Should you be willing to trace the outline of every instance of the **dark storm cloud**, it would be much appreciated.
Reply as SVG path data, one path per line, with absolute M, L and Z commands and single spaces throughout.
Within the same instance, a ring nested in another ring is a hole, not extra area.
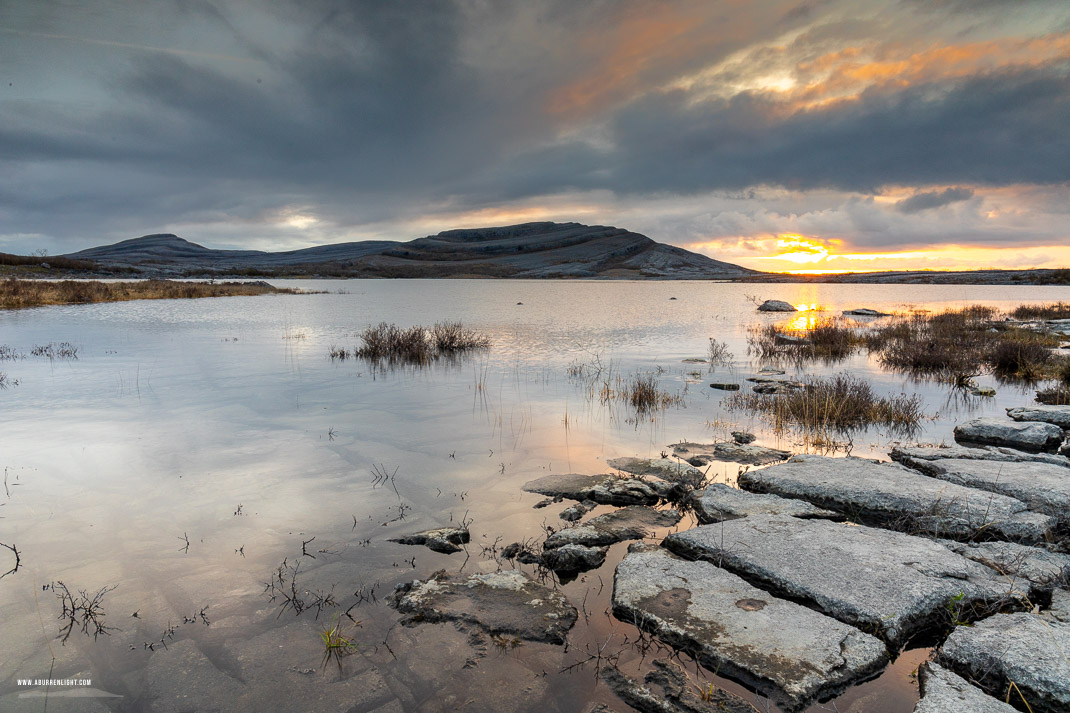
M 796 189 L 832 188 L 858 192 L 878 192 L 882 186 L 962 183 L 998 186 L 1020 183 L 1050 184 L 1070 181 L 1070 133 L 1056 129 L 1070 116 L 1070 79 L 1064 66 L 974 77 L 965 81 L 913 86 L 899 91 L 869 91 L 853 102 L 786 115 L 770 98 L 747 93 L 727 100 L 690 104 L 682 91 L 653 95 L 622 110 L 612 121 L 612 148 L 607 150 L 578 143 L 528 155 L 503 169 L 501 178 L 510 176 L 512 197 L 553 189 L 554 185 L 588 189 L 602 188 L 637 193 L 663 191 L 689 193 L 714 189 L 739 189 L 758 184 L 781 185 Z
M 37 232 L 86 240 L 86 234 L 155 232 L 168 224 L 271 223 L 280 211 L 304 209 L 344 234 L 345 227 L 419 215 L 431 206 L 462 212 L 577 192 L 599 191 L 621 200 L 778 186 L 876 194 L 890 186 L 920 187 L 897 205 L 899 217 L 969 197 L 970 188 L 938 190 L 932 186 L 1060 185 L 1070 181 L 1070 70 L 1064 56 L 944 76 L 927 74 L 870 86 L 858 96 L 808 106 L 792 94 L 745 87 L 753 80 L 866 42 L 873 26 L 832 0 L 804 2 L 770 0 L 730 13 L 701 2 L 514 3 L 440 2 L 403 3 L 311 1 L 262 7 L 182 0 L 149 19 L 133 6 L 114 0 L 104 17 L 141 28 L 119 38 L 87 20 L 84 34 L 71 17 L 76 5 L 22 15 L 0 7 L 0 28 L 21 45 L 0 46 L 0 62 L 17 62 L 26 47 L 40 52 L 41 62 L 28 62 L 25 74 L 45 83 L 41 96 L 15 94 L 0 103 L 0 233 Z M 737 88 L 708 96 L 674 82 L 717 64 L 717 85 Z M 54 53 L 62 73 L 43 75 L 43 61 Z
M 966 201 L 975 195 L 973 189 L 953 187 L 940 191 L 934 191 L 917 193 L 910 197 L 896 202 L 895 206 L 901 213 L 912 214 L 925 210 L 944 206 L 954 202 Z

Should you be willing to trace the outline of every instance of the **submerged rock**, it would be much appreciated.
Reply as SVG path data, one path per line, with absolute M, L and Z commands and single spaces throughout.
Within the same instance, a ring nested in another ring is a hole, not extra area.
M 617 470 L 637 476 L 649 475 L 660 478 L 669 482 L 680 483 L 694 487 L 702 482 L 704 475 L 701 471 L 685 462 L 668 458 L 652 459 L 643 459 L 631 457 L 621 457 L 608 460 L 606 464 Z
M 489 633 L 513 635 L 525 640 L 564 643 L 566 634 L 578 618 L 577 612 L 561 593 L 530 580 L 519 571 L 498 572 L 489 574 L 451 575 L 441 571 L 426 581 L 417 581 L 401 586 L 389 599 L 392 606 L 407 615 L 402 622 L 407 624 L 456 621 L 476 624 Z
M 757 307 L 758 311 L 771 312 L 794 312 L 798 311 L 795 307 L 787 302 L 779 300 L 767 300 Z
M 605 562 L 608 547 L 587 546 L 576 544 L 567 544 L 544 551 L 541 557 L 542 564 L 555 572 L 568 573 L 575 573 L 597 568 Z
M 722 484 L 712 484 L 704 490 L 691 493 L 688 499 L 700 523 L 706 524 L 744 517 L 756 514 L 780 514 L 798 517 L 816 517 L 835 518 L 842 517 L 838 513 L 817 507 L 807 501 L 780 497 L 775 495 L 750 493 Z
M 1042 451 L 1056 448 L 1063 439 L 1062 429 L 1051 423 L 1010 421 L 994 418 L 978 418 L 956 426 L 953 431 L 956 441 L 1008 446 L 1020 449 Z
M 750 491 L 806 500 L 820 507 L 836 510 L 864 524 L 880 524 L 911 532 L 922 532 L 959 539 L 967 539 L 981 534 L 987 537 L 1030 543 L 1045 542 L 1054 530 L 1055 520 L 1047 515 L 1030 511 L 1024 503 L 1011 497 L 939 481 L 897 464 L 881 464 L 858 458 L 836 458 L 799 454 L 786 463 L 741 474 L 739 480 L 740 486 Z
M 580 525 L 559 530 L 548 537 L 543 545 L 547 549 L 557 548 L 570 544 L 582 545 L 589 547 L 608 545 L 627 540 L 647 537 L 652 529 L 671 527 L 679 522 L 681 515 L 677 510 L 658 510 L 645 506 L 629 506 L 616 511 L 598 516 Z
M 932 662 L 928 662 L 919 667 L 919 679 L 922 698 L 914 709 L 914 713 L 1017 713 L 1015 708 L 987 694 L 964 679 Z
M 798 390 L 806 386 L 802 382 L 792 381 L 769 381 L 756 384 L 752 389 L 755 393 L 767 395 L 787 394 Z
M 672 647 L 692 653 L 707 669 L 737 680 L 763 693 L 788 710 L 799 710 L 815 699 L 830 696 L 881 669 L 888 659 L 884 645 L 874 637 L 800 605 L 773 596 L 710 563 L 683 560 L 656 546 L 633 545 L 616 570 L 613 595 L 613 614 L 648 631 Z
M 458 546 L 470 542 L 470 534 L 467 528 L 445 527 L 425 531 L 402 537 L 389 539 L 388 541 L 409 545 L 423 545 L 434 551 L 442 553 L 449 554 L 460 551 L 462 548 Z
M 667 660 L 656 659 L 651 662 L 653 669 L 646 674 L 642 684 L 630 678 L 613 665 L 602 668 L 601 679 L 618 697 L 634 709 L 643 713 L 711 713 L 715 711 L 727 713 L 758 713 L 757 709 L 743 699 L 720 688 L 711 685 L 701 690 L 693 684 L 681 667 Z
M 674 454 L 689 460 L 698 460 L 708 463 L 712 461 L 733 462 L 746 465 L 763 465 L 785 460 L 791 456 L 791 452 L 748 443 L 730 442 L 721 442 L 705 444 L 686 442 L 680 442 L 670 446 L 673 450 Z
M 729 391 L 737 391 L 740 389 L 740 385 L 737 383 L 715 382 L 709 384 L 710 387 L 714 389 Z
M 1008 584 L 988 568 L 963 557 L 934 541 L 897 532 L 818 519 L 801 519 L 780 515 L 755 515 L 673 534 L 664 539 L 664 546 L 681 555 L 716 563 L 779 595 L 802 601 L 843 622 L 880 635 L 895 649 L 903 647 L 914 635 L 948 623 L 948 604 L 954 602 L 964 612 L 982 612 L 1017 603 L 1007 600 Z
M 1055 425 L 1063 429 L 1070 430 L 1070 405 L 1037 405 L 1032 406 L 1013 408 L 1007 408 L 1007 415 L 1015 421 L 1026 422 L 1043 422 Z
M 996 695 L 1003 696 L 1012 681 L 1034 713 L 1064 713 L 1070 709 L 1070 662 L 1067 655 L 1070 650 L 1070 625 L 1051 617 L 1027 613 L 998 614 L 969 627 L 957 627 L 948 638 L 938 655 L 939 663 L 974 681 Z
M 869 308 L 854 308 L 856 309 L 846 310 L 841 313 L 846 316 L 863 316 L 878 317 L 891 316 L 890 313 L 885 313 Z
M 951 483 L 1010 496 L 1024 503 L 1033 510 L 1054 516 L 1063 528 L 1070 528 L 1070 470 L 1061 466 L 1035 462 L 1004 462 L 963 459 L 942 459 L 926 462 L 923 472 L 932 477 Z
M 613 475 L 598 475 L 566 474 L 545 476 L 528 482 L 522 487 L 525 491 L 549 496 L 566 498 L 578 501 L 590 500 L 600 504 L 621 505 L 642 504 L 655 505 L 661 497 L 647 482 L 637 478 L 619 478 Z

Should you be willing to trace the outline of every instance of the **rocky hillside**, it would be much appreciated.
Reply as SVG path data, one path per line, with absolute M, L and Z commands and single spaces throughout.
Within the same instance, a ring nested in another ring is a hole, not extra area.
M 407 242 L 377 241 L 351 242 L 283 252 L 213 250 L 169 234 L 151 235 L 72 253 L 67 257 L 95 261 L 102 266 L 133 267 L 150 274 L 170 275 L 179 274 L 314 275 L 356 277 L 438 277 L 587 278 L 724 279 L 754 274 L 751 270 L 657 242 L 643 235 L 612 227 L 544 222 L 499 227 L 448 231 Z

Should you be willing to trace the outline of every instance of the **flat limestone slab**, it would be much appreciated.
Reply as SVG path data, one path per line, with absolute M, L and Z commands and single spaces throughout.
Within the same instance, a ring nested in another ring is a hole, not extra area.
M 961 543 L 950 541 L 942 541 L 947 547 L 958 554 L 992 568 L 1010 580 L 1017 578 L 1026 580 L 1039 590 L 1050 590 L 1054 587 L 1070 584 L 1070 556 L 1035 547 L 1006 542 Z
M 954 429 L 954 436 L 957 441 L 1007 446 L 1029 450 L 1048 450 L 1056 448 L 1063 439 L 1062 429 L 1050 423 L 1010 421 L 996 418 L 979 418 L 957 425 Z
M 1070 430 L 1070 405 L 1032 405 L 1027 407 L 1007 408 L 1007 415 L 1016 421 L 1034 422 L 1044 422 L 1053 424 L 1063 429 Z
M 608 460 L 607 465 L 620 471 L 638 476 L 651 475 L 673 483 L 680 483 L 696 487 L 703 481 L 704 475 L 702 471 L 685 462 L 667 458 L 653 459 L 643 459 L 631 457 L 622 457 Z
M 944 482 L 920 474 L 897 464 L 880 464 L 857 458 L 834 458 L 800 454 L 784 464 L 742 474 L 739 478 L 739 485 L 748 491 L 773 494 L 806 500 L 820 507 L 836 510 L 859 522 L 885 525 L 913 532 L 922 532 L 959 539 L 967 539 L 982 531 L 986 537 L 1028 543 L 1044 542 L 1056 526 L 1053 517 L 1030 511 L 1024 503 L 1008 496 Z
M 577 619 L 577 612 L 561 592 L 551 589 L 529 579 L 516 570 L 487 574 L 455 575 L 439 572 L 426 581 L 415 581 L 399 588 L 388 600 L 400 612 L 408 615 L 403 623 L 458 621 L 474 623 L 492 634 L 511 634 L 527 640 L 564 644 L 565 636 Z
M 961 606 L 982 608 L 1002 600 L 1010 588 L 990 569 L 956 554 L 935 541 L 887 530 L 817 519 L 801 519 L 780 515 L 757 515 L 696 528 L 667 536 L 662 545 L 681 555 L 716 563 L 779 595 L 812 604 L 827 615 L 881 636 L 897 650 L 914 635 L 946 621 L 948 604 L 961 593 Z
M 544 549 L 552 549 L 570 544 L 592 547 L 604 546 L 627 540 L 646 538 L 652 529 L 672 527 L 677 524 L 682 517 L 678 510 L 658 510 L 645 506 L 629 506 L 612 512 L 597 516 L 578 526 L 565 528 L 550 535 L 544 543 Z
M 783 498 L 775 495 L 751 493 L 722 484 L 713 484 L 701 491 L 695 491 L 690 494 L 689 501 L 700 523 L 706 524 L 758 514 L 780 514 L 806 518 L 811 517 L 841 518 L 838 513 L 820 508 L 804 500 Z
M 1011 681 L 1019 688 L 1034 713 L 1064 713 L 1070 709 L 1070 624 L 1045 616 L 1026 613 L 996 615 L 976 623 L 971 627 L 957 627 L 939 651 L 938 662 L 961 675 L 970 678 L 997 695 L 1004 696 Z
M 914 713 L 1017 713 L 1015 708 L 987 694 L 964 679 L 932 662 L 928 662 L 919 668 L 919 679 L 921 686 L 922 698 L 914 709 Z
M 777 598 L 711 563 L 681 560 L 660 547 L 634 544 L 616 570 L 612 605 L 616 616 L 635 623 L 673 647 L 691 652 L 706 668 L 755 688 L 789 710 L 798 710 L 815 699 L 829 696 L 883 668 L 888 658 L 885 646 L 874 637 L 800 605 Z
M 894 447 L 890 453 L 891 459 L 926 473 L 926 464 L 931 461 L 947 459 L 963 459 L 1014 462 L 1030 461 L 1048 463 L 1070 469 L 1070 459 L 1063 456 L 1044 453 L 1033 453 L 1020 451 L 1010 448 L 993 446 L 967 447 L 957 445 L 944 448 L 936 447 Z
M 928 462 L 924 472 L 933 477 L 950 483 L 1007 495 L 1025 503 L 1030 509 L 1053 516 L 1065 527 L 1070 525 L 1070 469 L 1045 463 L 1029 462 L 1005 462 L 959 459 L 943 459 Z
M 621 478 L 611 475 L 597 475 L 566 474 L 547 476 L 524 483 L 523 491 L 555 497 L 561 497 L 579 501 L 590 500 L 600 504 L 623 505 L 639 504 L 652 505 L 660 499 L 658 493 L 647 483 L 637 478 Z

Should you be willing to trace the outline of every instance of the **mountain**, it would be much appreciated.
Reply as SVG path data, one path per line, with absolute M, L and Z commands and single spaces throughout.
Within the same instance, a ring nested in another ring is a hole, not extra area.
M 94 261 L 105 267 L 133 267 L 150 274 L 163 275 L 217 273 L 278 276 L 307 275 L 354 277 L 437 277 L 586 278 L 725 279 L 751 275 L 755 271 L 655 241 L 643 235 L 618 228 L 567 223 L 538 222 L 504 227 L 452 230 L 406 242 L 382 241 L 350 242 L 283 252 L 210 249 L 171 234 L 155 234 L 72 253 L 64 257 Z

